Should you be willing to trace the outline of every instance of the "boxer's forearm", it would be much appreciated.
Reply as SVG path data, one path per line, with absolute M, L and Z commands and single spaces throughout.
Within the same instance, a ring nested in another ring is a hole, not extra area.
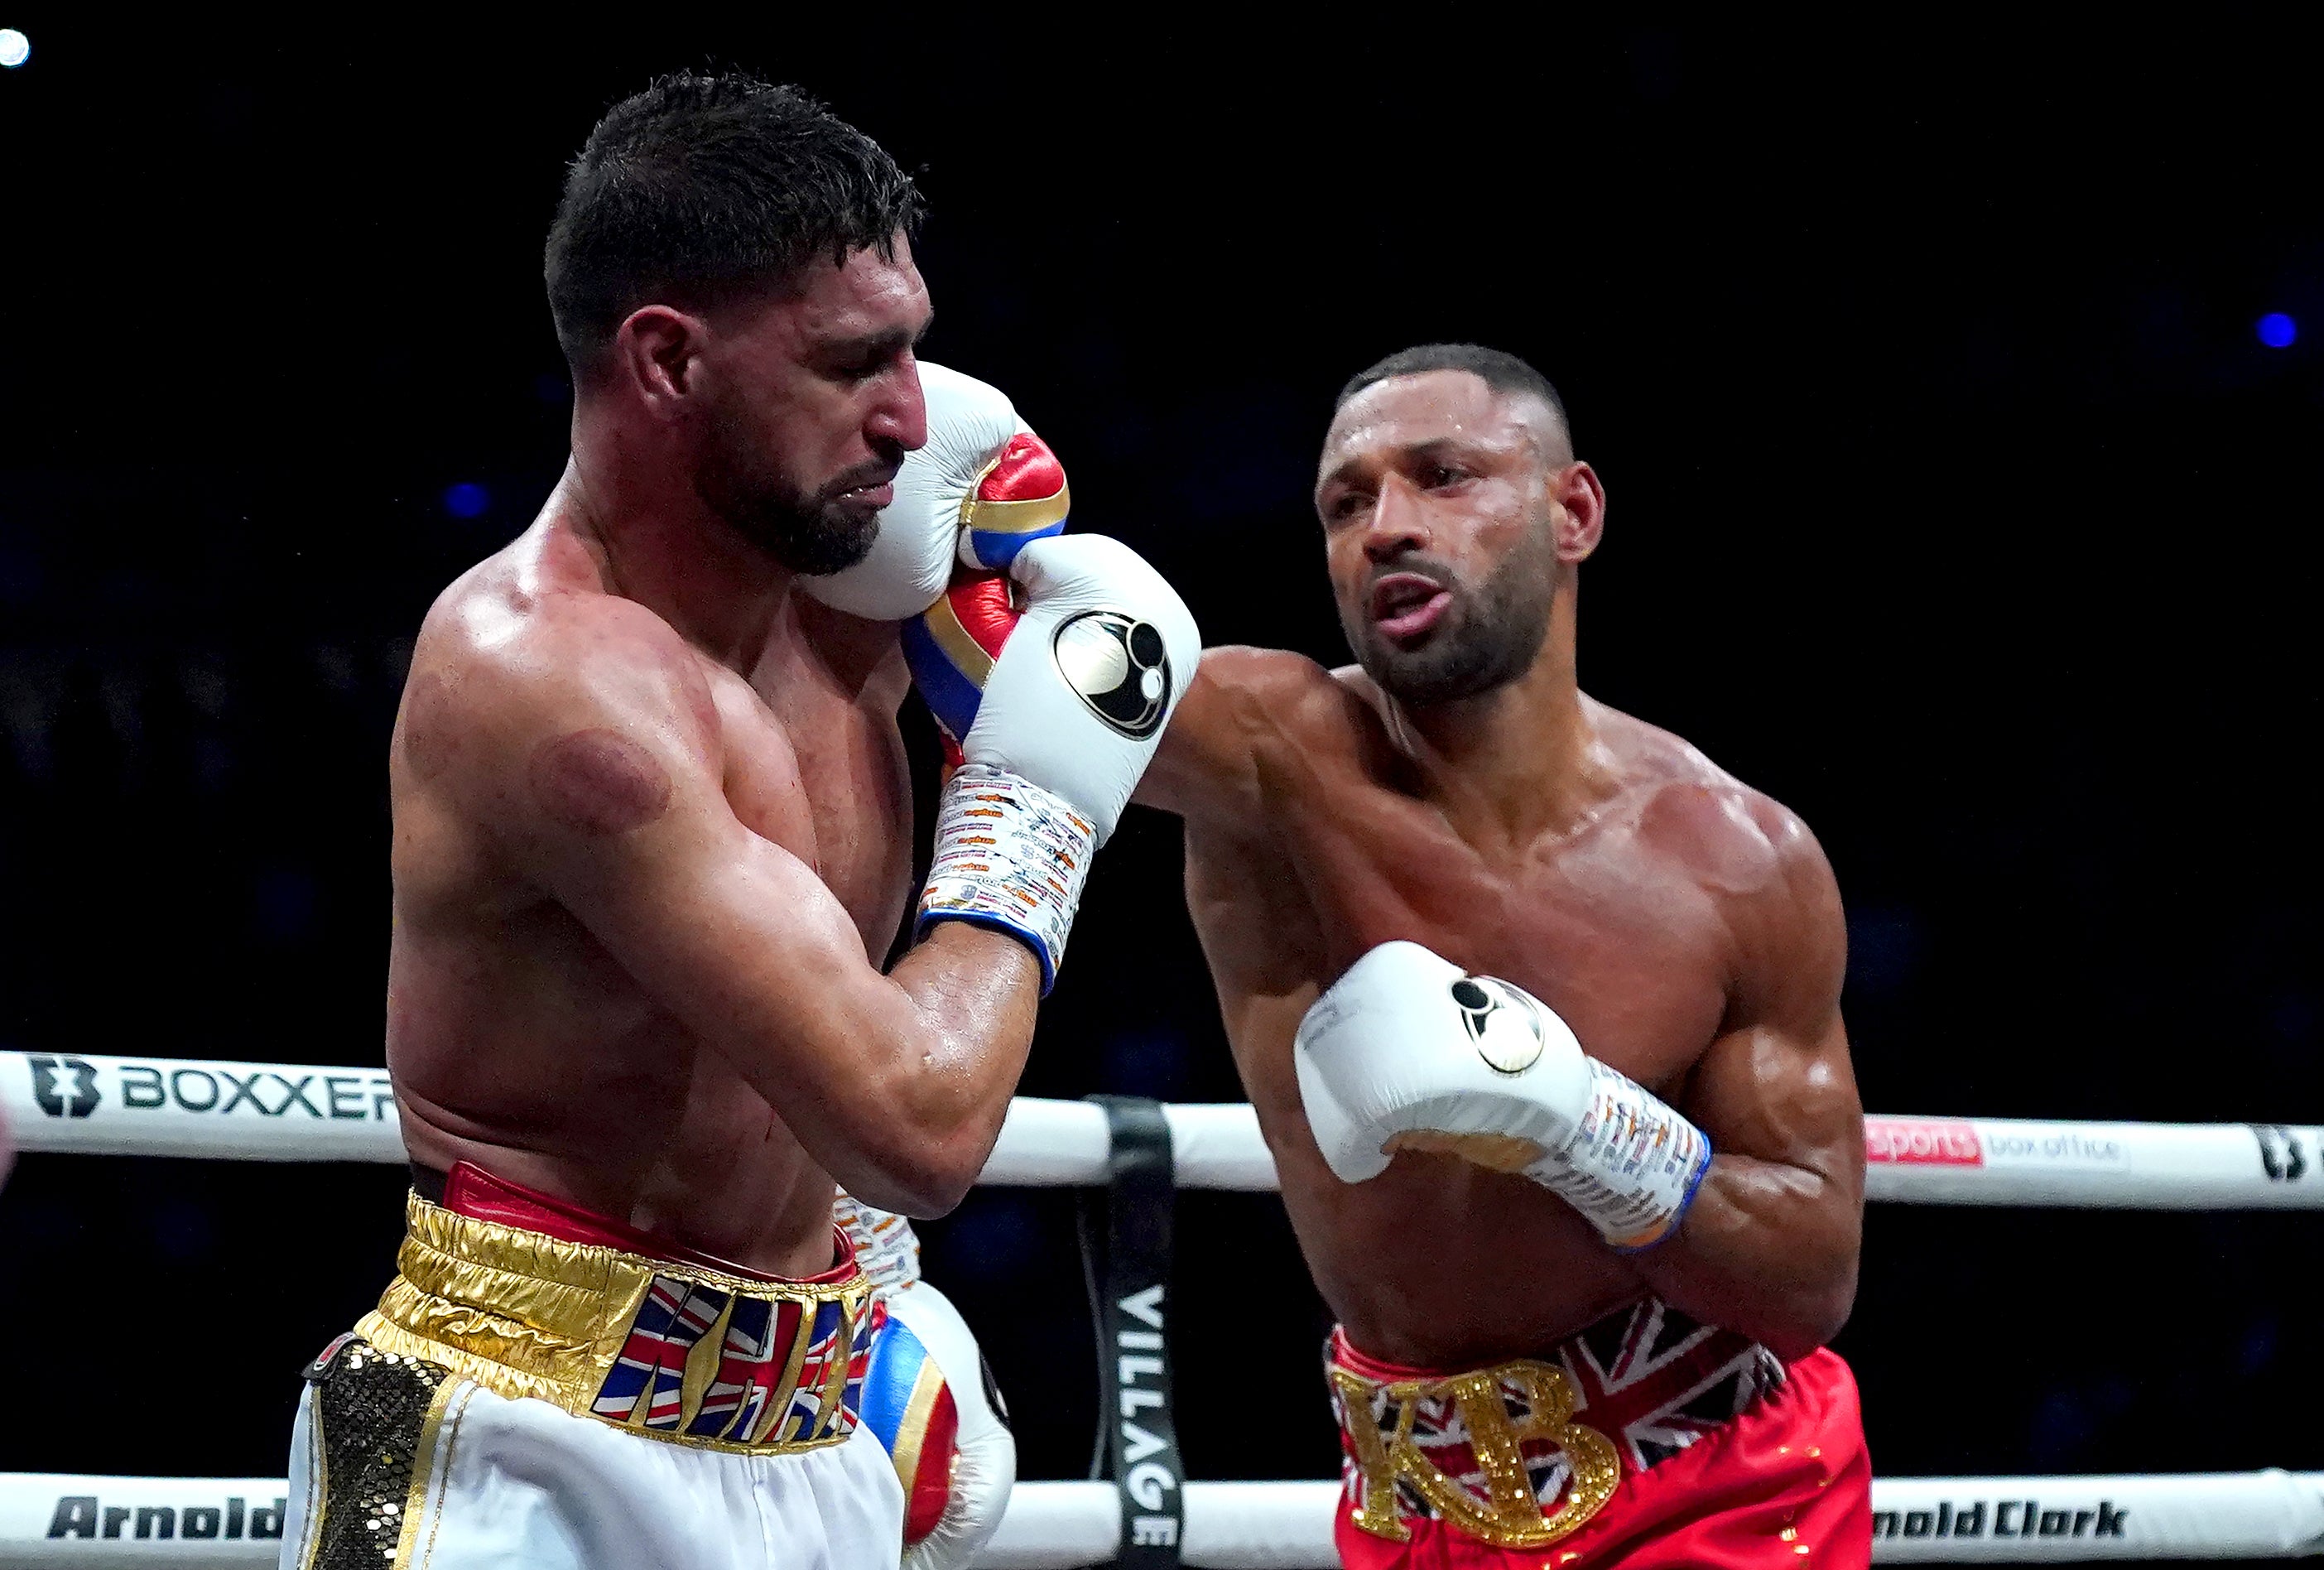
M 1028 1055 L 1040 993 L 1041 970 L 1030 949 L 1011 935 L 963 923 L 940 924 L 899 962 L 886 981 L 908 1005 L 907 1016 L 890 1020 L 885 1033 L 861 1041 L 865 1094 L 845 1120 L 850 1149 L 823 1164 L 850 1193 L 878 1207 L 924 1217 L 945 1214 L 966 1195 L 990 1155 Z
M 1724 1152 L 1716 1155 L 1676 1234 L 1629 1260 L 1658 1297 L 1694 1317 L 1753 1337 L 1789 1362 L 1829 1342 L 1846 1320 L 1854 1298 L 1860 1242 L 1860 1199 L 1857 1191 L 1801 1167 Z

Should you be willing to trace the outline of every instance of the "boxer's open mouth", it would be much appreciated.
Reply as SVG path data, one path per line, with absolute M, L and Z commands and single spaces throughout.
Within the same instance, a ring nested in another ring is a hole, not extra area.
M 832 497 L 835 504 L 853 508 L 861 508 L 875 511 L 885 508 L 894 501 L 892 482 L 897 471 L 890 469 L 879 474 L 876 478 L 867 477 L 866 482 L 837 492 Z
M 1430 578 L 1413 573 L 1391 573 L 1375 581 L 1369 604 L 1376 625 L 1384 635 L 1399 642 L 1417 637 L 1431 630 L 1450 608 L 1452 592 Z

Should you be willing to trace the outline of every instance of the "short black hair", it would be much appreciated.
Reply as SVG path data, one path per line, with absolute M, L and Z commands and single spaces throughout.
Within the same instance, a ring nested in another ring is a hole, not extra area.
M 658 301 L 703 309 L 748 292 L 778 291 L 809 262 L 869 248 L 892 259 L 895 236 L 916 234 L 925 206 L 916 185 L 878 143 L 796 87 L 775 86 L 744 74 L 682 71 L 660 78 L 606 112 L 571 165 L 545 249 L 544 272 L 557 336 L 576 372 L 600 356 L 622 320 L 641 305 Z
M 1571 443 L 1571 428 L 1563 399 L 1552 383 L 1526 360 L 1505 351 L 1470 343 L 1438 343 L 1413 346 L 1390 355 L 1354 375 L 1342 387 L 1334 402 L 1334 413 L 1360 392 L 1379 383 L 1392 378 L 1444 370 L 1463 371 L 1475 374 L 1497 392 L 1535 395 L 1548 406 Z

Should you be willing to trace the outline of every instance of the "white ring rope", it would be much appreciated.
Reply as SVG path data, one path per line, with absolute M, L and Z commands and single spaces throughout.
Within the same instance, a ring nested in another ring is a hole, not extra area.
M 2289 1125 L 2110 1123 L 1868 1116 L 1868 1192 L 1872 1198 L 1940 1205 L 2045 1205 L 2154 1209 L 2324 1207 L 2324 1129 Z M 383 1069 L 0 1052 L 0 1104 L 26 1150 L 244 1159 L 404 1161 L 389 1078 Z M 1874 1482 L 1875 1558 L 1885 1563 L 2285 1556 L 2324 1552 L 2324 1473 L 2254 1473 L 1998 1479 L 1886 1479 Z M 0 1565 L 191 1564 L 272 1565 L 279 1544 L 281 1482 L 24 1474 L 0 1474 Z M 1330 1530 L 1337 1482 L 1192 1482 L 1186 1484 L 1185 1563 L 1226 1570 L 1288 1570 L 1336 1564 Z M 1057 1570 L 1110 1561 L 1120 1543 L 1120 1496 L 1111 1482 L 1020 1482 L 1001 1531 L 981 1563 L 998 1570 Z M 1102 1111 L 1091 1104 L 1017 1098 L 982 1180 L 991 1185 L 1058 1186 L 1104 1183 L 1110 1137 Z M 1166 1105 L 1180 1187 L 1270 1192 L 1276 1171 L 1248 1104 Z
M 2324 1473 L 2260 1473 L 2165 1476 L 1881 1479 L 1873 1484 L 1874 1558 L 1880 1563 L 1955 1563 L 2296 1556 L 2324 1550 Z M 31 1473 L 0 1475 L 0 1564 L 14 1565 L 274 1565 L 287 1486 L 281 1479 L 160 1479 Z M 1184 1563 L 1208 1570 L 1328 1570 L 1337 1565 L 1331 1534 L 1338 1482 L 1191 1482 L 1186 1485 Z M 1111 1482 L 1019 1482 L 999 1533 L 980 1560 L 988 1570 L 1065 1570 L 1110 1562 L 1120 1542 L 1120 1498 Z
M 1874 1199 L 1932 1205 L 2049 1205 L 2136 1209 L 2324 1208 L 2324 1128 L 2280 1124 L 2097 1122 L 1870 1115 L 1867 1120 L 1868 1193 Z M 342 1160 L 401 1163 L 405 1157 L 385 1070 L 222 1061 L 0 1052 L 0 1106 L 25 1150 L 262 1160 Z M 982 1181 L 1026 1187 L 1103 1184 L 1110 1140 L 1103 1112 L 1093 1104 L 1018 1097 Z M 1275 1168 L 1247 1104 L 1166 1105 L 1179 1187 L 1260 1192 L 1276 1188 Z

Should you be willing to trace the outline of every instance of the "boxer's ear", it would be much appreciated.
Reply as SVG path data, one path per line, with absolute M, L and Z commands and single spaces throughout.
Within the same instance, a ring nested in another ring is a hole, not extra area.
M 707 328 L 700 318 L 663 305 L 648 305 L 634 311 L 617 328 L 611 353 L 618 377 L 629 383 L 649 411 L 663 420 L 674 420 L 690 408 L 700 391 L 703 354 L 707 343 Z
M 1554 503 L 1551 519 L 1559 560 L 1570 564 L 1581 562 L 1595 551 L 1602 536 L 1607 502 L 1604 485 L 1588 464 L 1577 461 L 1551 471 L 1549 478 L 1550 498 Z

